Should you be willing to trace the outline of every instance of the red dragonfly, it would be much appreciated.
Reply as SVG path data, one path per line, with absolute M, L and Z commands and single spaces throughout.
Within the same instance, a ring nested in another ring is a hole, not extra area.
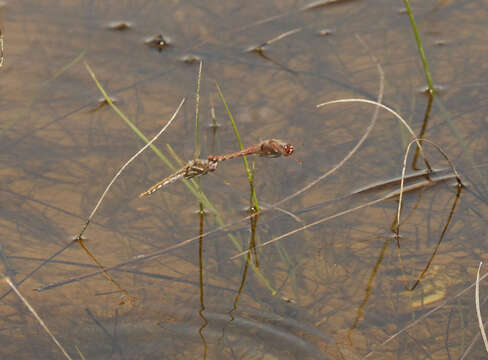
M 295 150 L 294 146 L 281 140 L 277 139 L 269 139 L 263 141 L 258 144 L 251 146 L 240 151 L 223 155 L 211 155 L 208 157 L 208 161 L 213 162 L 219 162 L 237 157 L 255 154 L 262 156 L 277 157 L 282 156 L 289 156 L 293 154 Z
M 218 162 L 211 160 L 195 159 L 190 161 L 189 161 L 181 168 L 169 176 L 154 185 L 139 195 L 140 198 L 151 194 L 165 186 L 174 182 L 182 178 L 190 179 L 191 178 L 207 174 L 209 172 L 215 171 L 218 166 Z

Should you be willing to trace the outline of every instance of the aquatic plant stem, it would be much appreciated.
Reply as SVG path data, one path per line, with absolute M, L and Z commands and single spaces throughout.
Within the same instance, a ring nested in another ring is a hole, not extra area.
M 253 175 L 248 163 L 246 155 L 242 157 L 244 164 L 248 177 L 249 183 L 250 183 L 252 203 L 251 207 L 253 207 L 255 211 L 259 211 L 259 207 L 257 198 L 254 186 Z M 222 102 L 223 102 L 225 108 L 228 116 L 231 121 L 241 152 L 244 148 L 244 147 L 239 134 L 236 123 L 230 110 L 226 102 L 220 87 L 216 81 L 215 84 Z
M 202 74 L 203 60 L 200 61 L 200 62 L 197 80 L 197 84 L 195 104 L 195 130 L 194 159 L 200 158 L 201 150 L 200 142 L 199 123 L 199 115 L 200 93 L 201 78 Z M 200 182 L 200 178 L 195 179 L 197 189 L 200 194 L 202 193 Z M 204 207 L 202 202 L 203 201 L 199 200 L 199 210 L 201 216 L 204 212 Z
M 431 74 L 429 70 L 428 64 L 422 44 L 419 32 L 413 14 L 409 1 L 410 0 L 403 0 L 408 13 L 412 28 L 416 41 L 420 57 L 423 65 L 424 71 L 428 85 L 430 95 L 435 96 L 435 91 Z
M 202 73 L 203 61 L 200 61 L 199 72 L 198 70 L 197 87 L 196 94 L 195 117 L 195 134 L 194 155 L 194 159 L 200 158 L 201 149 L 200 146 L 199 122 L 199 113 L 200 95 L 200 91 L 201 79 Z

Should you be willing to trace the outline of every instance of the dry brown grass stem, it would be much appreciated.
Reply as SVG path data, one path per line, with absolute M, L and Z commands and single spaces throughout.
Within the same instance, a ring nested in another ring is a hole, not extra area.
M 475 293 L 475 297 L 476 309 L 478 320 L 480 331 L 482 336 L 486 351 L 488 352 L 488 342 L 486 334 L 483 323 L 480 309 L 479 294 L 479 292 L 480 270 L 482 265 L 482 262 L 480 262 L 477 273 L 476 284 Z
M 402 174 L 400 184 L 400 191 L 397 212 L 396 228 L 395 230 L 398 237 L 399 234 L 400 220 L 400 216 L 402 204 L 403 192 L 404 183 L 406 170 L 406 164 L 409 152 L 411 147 L 414 143 L 418 143 L 419 139 L 415 138 L 415 139 L 411 141 L 408 145 L 404 156 L 402 168 Z M 427 139 L 422 139 L 422 141 L 430 144 L 436 148 L 441 154 L 445 158 L 454 174 L 458 183 L 458 186 L 462 186 L 462 182 L 460 177 L 456 169 L 451 161 L 447 155 L 438 145 L 431 141 Z
M 61 351 L 67 359 L 71 360 L 72 359 L 50 330 L 34 309 L 27 300 L 20 292 L 10 279 L 10 278 L 6 276 L 2 273 L 1 275 L 7 283 L 20 299 L 37 320 L 41 326 L 47 333 L 51 338 L 56 345 Z
M 255 52 L 259 54 L 269 60 L 281 67 L 283 66 L 280 64 L 266 57 L 263 53 L 265 47 L 275 42 L 292 35 L 302 30 L 302 28 L 297 28 L 283 33 L 271 39 L 264 42 L 259 45 L 254 47 L 251 47 L 246 51 Z
M 301 10 L 303 11 L 315 9 L 329 5 L 331 5 L 345 0 L 319 0 L 308 4 L 302 7 Z
M 3 35 L 0 28 L 0 69 L 3 66 L 4 62 L 4 44 Z
M 271 44 L 282 39 L 292 35 L 301 31 L 302 31 L 302 28 L 297 28 L 290 30 L 279 35 L 274 38 L 269 40 L 265 42 L 262 46 L 266 46 Z

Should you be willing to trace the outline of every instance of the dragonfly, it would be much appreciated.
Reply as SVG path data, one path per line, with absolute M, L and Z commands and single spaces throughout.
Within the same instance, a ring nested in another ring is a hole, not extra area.
M 249 155 L 256 154 L 260 156 L 277 157 L 282 156 L 289 156 L 293 154 L 295 150 L 294 146 L 284 141 L 277 139 L 269 139 L 261 142 L 255 145 L 246 148 L 240 151 L 235 152 L 223 155 L 211 155 L 208 157 L 208 161 L 215 162 L 219 162 L 227 160 L 238 157 Z
M 213 160 L 207 159 L 208 160 L 200 159 L 195 159 L 189 161 L 181 168 L 175 172 L 159 182 L 154 185 L 139 195 L 140 198 L 151 194 L 165 186 L 174 182 L 182 178 L 189 179 L 203 175 L 216 170 L 218 166 L 218 162 Z

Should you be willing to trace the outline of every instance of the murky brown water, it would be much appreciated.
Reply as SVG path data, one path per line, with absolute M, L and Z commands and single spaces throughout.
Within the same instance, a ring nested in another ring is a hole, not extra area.
M 201 228 L 197 198 L 179 181 L 145 199 L 137 195 L 171 172 L 150 149 L 130 165 L 114 185 L 86 232 L 85 245 L 101 265 L 112 266 L 163 249 L 219 227 L 219 222 L 232 223 L 231 232 L 217 232 L 159 256 L 111 271 L 113 283 L 102 274 L 39 292 L 33 289 L 94 271 L 98 268 L 77 242 L 32 274 L 38 265 L 64 247 L 80 229 L 115 172 L 144 144 L 110 107 L 99 102 L 101 95 L 82 62 L 86 61 L 123 112 L 148 137 L 152 137 L 170 117 L 183 97 L 188 98 L 176 121 L 155 144 L 170 158 L 166 143 L 184 160 L 193 158 L 196 79 L 199 59 L 204 59 L 200 107 L 202 156 L 237 150 L 234 133 L 213 82 L 219 82 L 246 146 L 268 138 L 284 138 L 296 146 L 295 158 L 253 158 L 257 197 L 264 208 L 298 191 L 337 164 L 355 146 L 369 125 L 375 107 L 365 104 L 336 104 L 317 110 L 316 104 L 341 98 L 377 99 L 380 78 L 371 54 L 378 58 L 385 72 L 384 103 L 403 115 L 419 135 L 429 100 L 420 90 L 426 83 L 407 15 L 401 11 L 402 1 L 344 1 L 302 12 L 307 2 L 257 2 L 59 1 L 12 0 L 0 6 L 0 22 L 5 44 L 5 64 L 0 70 L 0 141 L 1 155 L 0 222 L 2 270 L 18 283 L 28 276 L 18 287 L 73 358 L 80 358 L 76 346 L 87 359 L 227 359 L 384 358 L 413 359 L 481 358 L 486 355 L 477 324 L 473 289 L 456 296 L 474 282 L 479 261 L 486 259 L 487 178 L 486 161 L 488 68 L 486 64 L 488 3 L 484 1 L 413 1 L 413 6 L 435 83 L 443 86 L 431 109 L 424 136 L 442 147 L 468 184 L 456 202 L 456 189 L 444 181 L 405 196 L 399 250 L 391 230 L 398 202 L 389 199 L 305 229 L 259 249 L 246 267 L 245 257 L 229 261 L 254 238 L 257 245 L 319 220 L 375 200 L 396 189 L 398 184 L 346 196 L 361 188 L 399 176 L 409 135 L 389 113 L 381 111 L 372 133 L 354 156 L 332 176 L 279 206 L 295 217 L 274 209 L 260 215 L 254 227 L 242 219 L 250 198 L 247 176 L 239 158 L 221 164 L 215 172 L 200 178 L 203 191 L 221 215 L 208 214 Z M 14 293 L 2 282 L 0 358 L 5 359 L 61 359 L 63 355 Z M 432 167 L 445 168 L 447 163 L 429 144 L 425 148 Z M 413 291 L 408 291 L 427 264 L 440 238 L 440 245 L 427 272 Z M 214 132 L 209 128 L 212 106 L 220 127 Z M 135 298 L 133 304 L 119 305 L 122 294 Z M 262 53 L 245 51 L 270 41 Z M 481 282 L 481 301 L 486 300 L 486 285 Z M 366 51 L 354 34 L 359 34 L 369 47 Z

